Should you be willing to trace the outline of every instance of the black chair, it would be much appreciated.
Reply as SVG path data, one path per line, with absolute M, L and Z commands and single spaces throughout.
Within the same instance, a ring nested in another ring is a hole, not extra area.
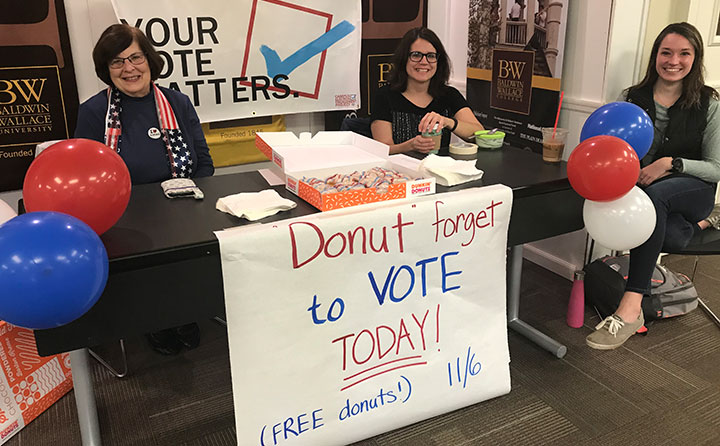
M 690 279 L 694 280 L 698 265 L 700 256 L 711 255 L 720 255 L 720 230 L 716 230 L 712 228 L 708 228 L 698 233 L 690 242 L 688 246 L 683 249 L 672 251 L 665 251 L 669 254 L 688 255 L 695 255 L 695 260 L 692 273 Z M 699 305 L 706 313 L 714 323 L 720 327 L 720 319 L 699 297 L 698 301 Z
M 343 119 L 340 128 L 341 131 L 351 131 L 367 137 L 372 139 L 372 135 L 370 127 L 371 122 L 371 118 L 367 117 L 360 117 L 348 116 Z

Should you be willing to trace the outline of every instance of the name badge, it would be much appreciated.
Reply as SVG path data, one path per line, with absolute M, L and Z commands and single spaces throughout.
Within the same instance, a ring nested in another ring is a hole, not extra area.
M 154 127 L 153 127 L 148 130 L 148 136 L 153 139 L 158 139 L 161 137 L 161 133 L 160 130 Z

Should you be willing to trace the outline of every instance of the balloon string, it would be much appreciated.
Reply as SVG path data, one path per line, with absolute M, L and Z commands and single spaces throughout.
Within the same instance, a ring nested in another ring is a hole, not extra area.
M 553 139 L 555 139 L 555 135 L 559 118 L 559 117 L 561 106 L 563 99 L 564 91 L 561 91 L 559 101 L 555 122 L 553 130 Z

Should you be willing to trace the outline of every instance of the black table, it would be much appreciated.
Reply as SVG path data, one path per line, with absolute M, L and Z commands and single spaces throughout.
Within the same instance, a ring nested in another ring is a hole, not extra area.
M 196 183 L 204 191 L 205 199 L 200 201 L 187 198 L 170 200 L 165 198 L 158 184 L 134 186 L 127 210 L 119 221 L 102 236 L 110 261 L 110 273 L 104 293 L 92 309 L 76 321 L 58 328 L 35 331 L 38 353 L 48 355 L 70 351 L 83 444 L 101 444 L 88 361 L 88 347 L 224 314 L 224 298 L 219 246 L 213 231 L 250 223 L 245 220 L 217 211 L 215 205 L 217 199 L 234 193 L 260 191 L 269 187 L 257 171 L 195 179 Z M 522 257 L 522 244 L 582 229 L 582 198 L 569 187 L 564 164 L 543 164 L 540 155 L 512 148 L 499 150 L 478 152 L 476 165 L 486 173 L 481 180 L 449 188 L 438 186 L 437 191 L 442 192 L 501 183 L 512 188 L 514 196 L 509 232 L 508 283 L 508 325 L 559 357 L 564 356 L 567 348 L 518 319 L 518 312 Z M 280 186 L 275 186 L 281 196 L 292 199 L 299 204 L 295 209 L 262 219 L 263 223 L 306 215 L 318 211 Z

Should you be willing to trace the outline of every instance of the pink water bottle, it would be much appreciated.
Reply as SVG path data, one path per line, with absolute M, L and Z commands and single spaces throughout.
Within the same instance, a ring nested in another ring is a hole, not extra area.
M 573 328 L 578 328 L 583 326 L 584 320 L 584 271 L 575 271 L 574 278 L 569 300 L 567 314 L 567 325 Z

